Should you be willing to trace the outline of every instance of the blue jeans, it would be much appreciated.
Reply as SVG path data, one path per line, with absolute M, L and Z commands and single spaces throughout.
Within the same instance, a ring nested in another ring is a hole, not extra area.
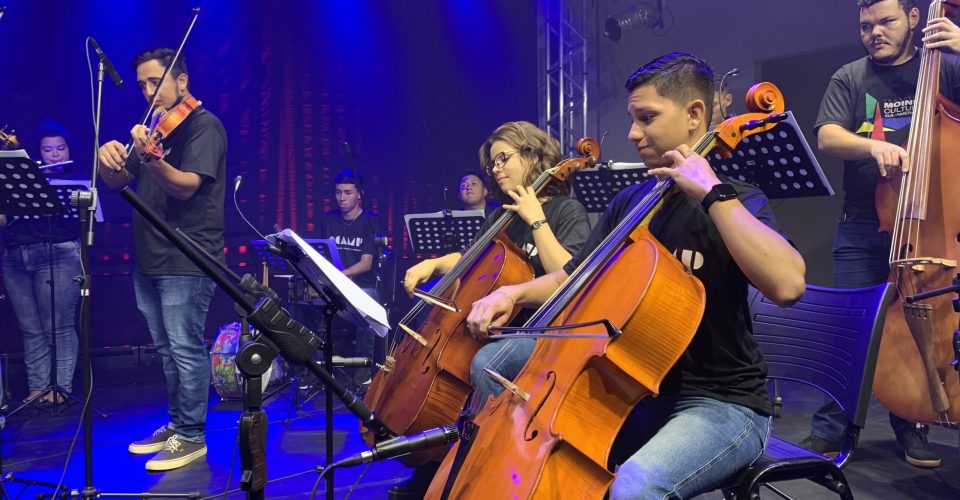
M 481 348 L 473 357 L 470 370 L 471 383 L 474 388 L 474 392 L 468 412 L 475 415 L 483 407 L 490 396 L 497 397 L 506 388 L 485 372 L 484 367 L 503 375 L 507 380 L 513 381 L 525 365 L 536 345 L 536 339 L 504 339 L 489 343 Z
M 167 388 L 170 420 L 168 427 L 184 440 L 199 443 L 203 443 L 211 373 L 210 363 L 204 340 L 204 321 L 216 286 L 210 278 L 195 276 L 154 276 L 134 272 L 134 286 L 138 307 L 144 316 L 155 346 L 161 357 Z
M 82 274 L 80 263 L 79 242 L 75 240 L 53 244 L 51 254 L 46 243 L 24 245 L 7 249 L 2 258 L 4 284 L 23 335 L 24 355 L 29 391 L 40 391 L 51 385 L 51 346 L 54 336 L 51 329 L 51 317 L 55 320 L 56 332 L 57 369 L 56 376 L 58 385 L 71 393 L 77 357 L 78 341 L 75 326 L 76 307 L 78 302 L 80 285 L 74 279 Z M 54 300 L 55 314 L 51 314 L 50 290 L 51 266 L 54 280 Z
M 771 419 L 745 407 L 704 397 L 678 397 L 662 396 L 657 398 L 647 398 L 638 405 L 627 420 L 613 449 L 612 459 L 618 464 L 618 458 L 629 455 L 619 468 L 610 491 L 609 499 L 644 499 L 689 498 L 715 489 L 739 471 L 754 462 L 762 453 L 769 435 Z
M 891 243 L 890 233 L 878 233 L 879 222 L 875 219 L 853 216 L 843 216 L 838 224 L 832 250 L 834 261 L 834 287 L 839 288 L 856 288 L 872 286 L 885 282 L 889 274 L 889 254 Z M 811 434 L 821 439 L 837 442 L 843 439 L 847 423 L 847 417 L 838 405 L 830 398 L 812 417 Z M 890 413 L 891 425 L 898 434 L 913 424 Z

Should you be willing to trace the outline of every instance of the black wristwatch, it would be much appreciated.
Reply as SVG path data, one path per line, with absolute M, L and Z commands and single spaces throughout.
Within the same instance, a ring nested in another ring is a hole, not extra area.
M 701 201 L 701 206 L 705 212 L 708 212 L 711 205 L 718 201 L 724 201 L 734 199 L 738 196 L 736 190 L 731 184 L 721 183 L 714 186 Z

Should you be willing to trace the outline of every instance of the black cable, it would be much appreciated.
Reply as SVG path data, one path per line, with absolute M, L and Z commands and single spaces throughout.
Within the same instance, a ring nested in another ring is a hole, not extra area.
M 333 470 L 333 467 L 327 466 L 329 467 L 325 467 L 318 477 L 311 492 L 309 499 L 314 500 L 320 484 L 328 471 Z

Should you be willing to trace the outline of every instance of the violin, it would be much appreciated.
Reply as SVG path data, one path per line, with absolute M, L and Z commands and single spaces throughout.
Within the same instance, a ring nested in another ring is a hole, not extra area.
M 20 149 L 20 144 L 16 136 L 13 131 L 7 132 L 5 130 L 7 126 L 5 125 L 2 127 L 0 127 L 0 149 Z
M 613 444 L 629 414 L 642 398 L 657 395 L 663 379 L 687 348 L 698 328 L 707 303 L 704 287 L 652 234 L 646 224 L 667 198 L 677 192 L 671 178 L 663 178 L 629 212 L 522 328 L 498 328 L 519 331 L 518 337 L 539 336 L 535 350 L 515 381 L 500 380 L 508 390 L 487 402 L 474 421 L 465 423 L 465 437 L 448 452 L 425 498 L 487 499 L 492 498 L 603 498 L 615 477 L 608 463 Z M 728 155 L 744 137 L 769 130 L 784 118 L 782 96 L 772 84 L 760 84 L 748 92 L 748 114 L 730 118 L 701 139 L 691 149 L 701 156 L 718 149 L 722 156 Z
M 186 96 L 175 106 L 169 110 L 155 110 L 152 114 L 150 118 L 151 125 L 149 134 L 149 141 L 144 147 L 145 154 L 157 159 L 162 159 L 165 155 L 162 143 L 191 113 L 199 107 L 202 103 L 191 96 Z

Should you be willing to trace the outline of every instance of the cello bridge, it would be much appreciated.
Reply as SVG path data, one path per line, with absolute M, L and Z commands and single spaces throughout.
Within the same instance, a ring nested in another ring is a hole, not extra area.
M 900 259 L 890 262 L 891 266 L 901 271 L 924 272 L 928 266 L 940 267 L 942 269 L 951 269 L 956 268 L 957 264 L 956 260 L 931 257 L 920 257 L 916 258 Z
M 488 368 L 484 368 L 484 370 L 487 374 L 513 394 L 519 397 L 525 401 L 529 401 L 530 397 L 529 393 L 528 393 L 512 382 L 508 380 L 499 373 Z

